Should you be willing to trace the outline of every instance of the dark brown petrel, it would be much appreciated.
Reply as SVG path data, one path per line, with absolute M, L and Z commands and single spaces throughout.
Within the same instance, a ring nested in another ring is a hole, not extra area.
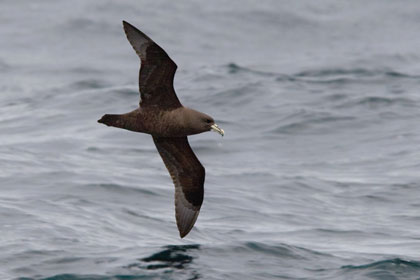
M 187 136 L 213 130 L 224 136 L 224 131 L 216 125 L 212 117 L 205 114 L 183 106 L 177 98 L 173 85 L 174 76 L 177 66 L 166 53 L 163 49 L 147 36 L 129 23 L 123 21 L 124 30 L 128 39 L 141 61 L 139 78 L 140 98 L 141 96 L 140 107 L 133 111 L 122 115 L 108 114 L 104 115 L 98 122 L 108 125 L 133 131 L 151 134 L 158 151 L 172 178 L 175 188 L 175 208 L 177 225 L 181 238 L 187 235 L 192 228 L 198 216 L 203 199 L 204 190 L 205 170 L 193 152 L 188 142 Z

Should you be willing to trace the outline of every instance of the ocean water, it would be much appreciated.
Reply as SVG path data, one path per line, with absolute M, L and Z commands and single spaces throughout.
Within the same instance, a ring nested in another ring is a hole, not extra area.
M 215 279 L 420 279 L 420 4 L 415 1 L 226 1 L 157 1 L 65 0 L 23 1 L 2 0 L 0 12 L 0 279 L 40 280 Z M 137 81 L 139 61 L 122 31 L 121 20 L 126 20 L 141 29 L 163 47 L 178 65 L 175 87 L 182 104 L 212 115 L 226 133 L 224 139 L 212 132 L 190 137 L 190 144 L 206 169 L 205 200 L 195 227 L 185 239 L 179 238 L 175 222 L 173 201 L 174 187 L 150 136 L 107 127 L 96 122 L 104 113 L 124 113 L 136 108 L 139 100 Z

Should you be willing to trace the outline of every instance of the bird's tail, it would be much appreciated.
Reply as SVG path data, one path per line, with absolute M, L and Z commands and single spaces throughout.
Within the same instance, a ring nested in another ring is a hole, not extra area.
M 97 121 L 100 123 L 102 123 L 108 126 L 111 126 L 120 128 L 124 128 L 124 120 L 122 119 L 122 115 L 112 114 L 105 114 L 102 118 Z

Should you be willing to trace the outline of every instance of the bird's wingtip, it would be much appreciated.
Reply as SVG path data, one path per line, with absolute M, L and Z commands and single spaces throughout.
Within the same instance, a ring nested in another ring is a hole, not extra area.
M 98 123 L 106 124 L 107 122 L 108 119 L 109 121 L 109 114 L 107 114 L 103 115 L 100 119 L 97 120 Z
M 183 199 L 179 198 L 177 199 L 176 200 L 176 208 L 176 219 L 177 225 L 179 232 L 181 238 L 185 237 L 191 230 L 193 227 L 196 221 L 200 211 L 200 208 L 193 209 L 190 205 L 183 205 Z
M 193 227 L 197 218 L 198 214 L 198 212 L 195 217 L 194 217 L 192 221 L 185 221 L 184 220 L 185 224 L 182 224 L 178 223 L 178 227 L 179 235 L 181 239 L 185 237 L 185 236 L 189 234 Z
M 123 25 L 124 30 L 125 29 L 129 28 L 127 29 L 133 29 L 137 30 L 137 28 L 133 26 L 133 25 L 128 22 L 124 20 L 122 21 Z

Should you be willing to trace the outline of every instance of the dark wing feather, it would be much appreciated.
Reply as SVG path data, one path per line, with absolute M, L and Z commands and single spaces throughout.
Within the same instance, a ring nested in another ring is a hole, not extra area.
M 188 234 L 192 228 L 198 216 L 203 199 L 204 191 L 205 170 L 197 158 L 189 145 L 187 137 L 173 137 L 169 138 L 153 137 L 156 146 L 171 176 L 175 186 L 175 203 L 176 219 L 178 228 L 181 238 Z
M 173 82 L 175 73 L 177 66 L 166 53 L 165 51 L 146 35 L 136 28 L 127 22 L 123 21 L 124 30 L 130 43 L 140 58 L 141 62 L 141 65 L 139 77 L 139 84 L 141 99 L 140 106 L 158 106 L 163 109 L 174 109 L 182 106 L 177 97 L 173 87 Z

